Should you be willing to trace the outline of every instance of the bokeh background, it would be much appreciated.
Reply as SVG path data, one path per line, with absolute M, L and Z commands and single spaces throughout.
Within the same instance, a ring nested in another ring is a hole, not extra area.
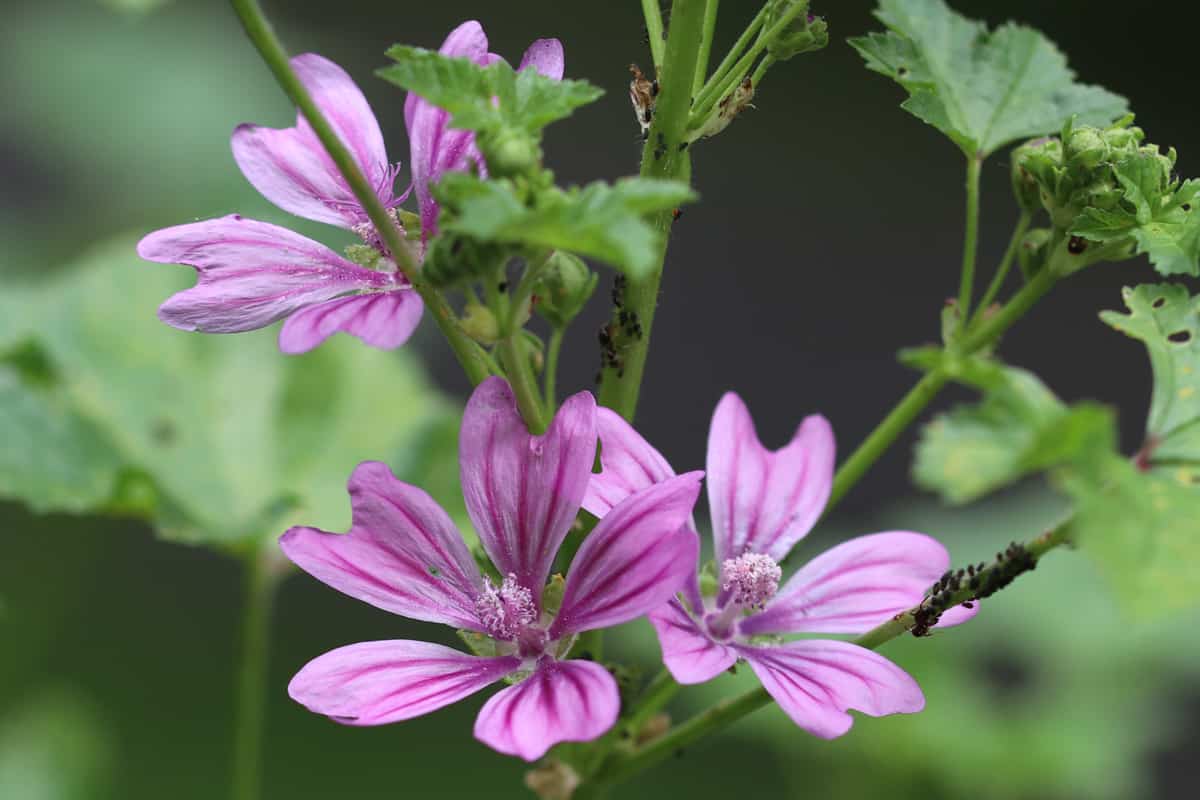
M 893 358 L 897 348 L 936 340 L 939 308 L 956 283 L 961 227 L 961 162 L 955 147 L 898 108 L 900 90 L 864 69 L 843 38 L 875 28 L 867 0 L 842 0 L 814 9 L 829 16 L 834 39 L 827 51 L 776 67 L 756 96 L 757 109 L 695 152 L 695 180 L 703 198 L 675 227 L 639 423 L 678 467 L 701 465 L 709 415 L 721 393 L 734 387 L 748 400 L 768 444 L 782 443 L 803 414 L 819 410 L 831 417 L 844 453 L 856 444 L 915 378 Z M 619 790 L 621 798 L 689 797 L 1116 798 L 1185 796 L 1194 784 L 1200 743 L 1200 646 L 1194 613 L 1146 623 L 1122 616 L 1093 567 L 1080 555 L 1061 552 L 991 602 L 975 624 L 922 641 L 893 641 L 885 651 L 922 681 L 929 703 L 924 714 L 861 722 L 833 744 L 799 733 L 775 710 L 762 711 Z M 238 561 L 210 550 L 157 539 L 145 524 L 84 515 L 42 514 L 0 503 L 0 798 L 6 800 L 211 799 L 227 794 L 242 580 Z M 292 225 L 243 181 L 228 152 L 228 133 L 241 121 L 289 125 L 292 112 L 222 3 L 198 0 L 4 0 L 0 44 L 0 292 L 49 279 L 86 288 L 97 249 L 134 270 L 169 271 L 185 285 L 190 270 L 138 263 L 126 246 L 156 227 L 232 212 Z M 641 142 L 625 95 L 630 61 L 647 62 L 638 2 L 267 2 L 291 51 L 317 51 L 344 65 L 359 81 L 382 122 L 393 158 L 408 162 L 400 94 L 371 75 L 387 46 L 398 41 L 433 47 L 462 19 L 480 18 L 496 50 L 514 60 L 535 37 L 558 36 L 566 46 L 568 74 L 603 85 L 607 97 L 549 130 L 547 158 L 564 183 L 636 172 Z M 283 692 L 291 673 L 315 654 L 354 640 L 444 634 L 374 611 L 298 575 L 287 579 L 277 599 L 271 643 L 265 782 L 266 798 L 523 797 L 521 764 L 489 752 L 468 735 L 480 697 L 415 722 L 378 729 L 344 729 L 301 710 Z M 1038 26 L 1061 45 L 1082 77 L 1128 96 L 1151 140 L 1179 147 L 1181 173 L 1198 173 L 1191 33 L 1157 4 L 958 0 L 957 10 L 997 23 L 1013 17 Z M 1141 347 L 1101 325 L 1096 311 L 1120 306 L 1119 287 L 1155 279 L 1147 265 L 1093 267 L 1059 289 L 1002 343 L 1005 358 L 1039 372 L 1064 399 L 1096 398 L 1118 407 L 1126 447 L 1137 447 L 1148 402 L 1149 372 Z M 959 563 L 984 558 L 1011 540 L 1035 534 L 1061 511 L 1059 501 L 1036 481 L 970 509 L 947 509 L 909 487 L 910 434 L 889 453 L 805 547 L 812 551 L 848 535 L 887 528 L 921 529 L 946 540 Z M 421 399 L 421 422 L 453 412 L 467 388 L 432 325 L 395 361 Z M 981 263 L 996 263 L 1015 217 L 1002 154 L 985 168 Z M 146 297 L 115 291 L 101 306 L 112 331 L 127 326 L 152 355 L 161 329 L 164 360 L 178 353 Z M 594 332 L 605 318 L 606 274 L 589 314 L 569 336 L 560 385 L 588 389 L 599 359 Z M 415 425 L 412 397 L 370 397 L 373 427 L 399 430 Z M 672 710 L 679 715 L 741 688 L 743 673 L 682 694 Z M 647 625 L 633 624 L 621 653 L 650 670 L 657 652 Z M 724 0 L 719 30 L 727 43 L 753 13 L 754 3 Z M 443 500 L 453 501 L 452 471 L 436 477 Z M 316 225 L 300 228 L 336 246 L 347 242 Z M 405 454 L 381 454 L 364 445 L 355 460 Z

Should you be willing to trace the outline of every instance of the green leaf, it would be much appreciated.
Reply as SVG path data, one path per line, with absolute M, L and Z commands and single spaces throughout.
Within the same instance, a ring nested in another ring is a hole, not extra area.
M 426 49 L 396 45 L 386 52 L 397 64 L 379 69 L 377 75 L 417 95 L 452 114 L 452 127 L 480 132 L 494 131 L 504 127 L 518 128 L 534 134 L 550 123 L 569 116 L 576 108 L 594 102 L 603 94 L 603 90 L 584 81 L 564 79 L 556 80 L 544 76 L 531 68 L 516 72 L 503 60 L 484 68 L 465 58 L 451 58 Z
M 636 277 L 642 277 L 653 269 L 661 235 L 643 218 L 645 214 L 671 209 L 696 197 L 690 188 L 679 182 L 642 178 L 623 179 L 614 185 L 598 182 L 565 191 L 551 189 L 537 196 L 532 207 L 522 203 L 511 183 L 500 181 L 483 182 L 462 175 L 449 184 L 460 214 L 448 222 L 445 229 L 486 241 L 562 250 L 603 260 Z
M 1153 373 L 1152 401 L 1146 429 L 1146 452 L 1151 464 L 1161 462 L 1190 464 L 1200 468 L 1200 295 L 1192 297 L 1185 286 L 1171 284 L 1147 285 L 1123 289 L 1123 299 L 1130 313 L 1102 312 L 1101 318 L 1112 327 L 1144 343 L 1148 352 Z
M 1124 605 L 1133 613 L 1145 616 L 1161 614 L 1195 605 L 1200 599 L 1200 535 L 1196 526 L 1200 515 L 1200 487 L 1183 485 L 1162 470 L 1141 471 L 1125 459 L 1111 457 L 1086 477 L 1070 476 L 1063 484 L 1077 505 L 1070 535 L 1097 561 Z M 1193 479 L 1200 481 L 1200 473 L 1193 473 Z
M 963 405 L 937 417 L 923 429 L 916 453 L 914 480 L 924 488 L 939 492 L 948 503 L 966 503 L 1033 473 L 1077 460 L 1092 453 L 1112 451 L 1115 424 L 1110 409 L 1089 403 L 1066 407 L 1033 373 L 988 361 L 974 360 L 960 363 L 954 373 L 956 378 L 985 392 L 979 404 Z
M 1081 123 L 1105 124 L 1127 113 L 1126 100 L 1101 88 L 1079 84 L 1058 47 L 1036 30 L 1010 23 L 989 32 L 984 24 L 958 15 L 941 0 L 880 0 L 876 15 L 890 30 L 849 40 L 866 61 L 867 68 L 897 80 L 910 94 L 901 107 L 945 133 L 970 157 L 985 156 L 1016 140 L 1057 131 L 1069 119 L 1076 116 Z
M 166 327 L 153 312 L 164 299 L 195 280 L 190 268 L 144 263 L 134 255 L 134 240 L 124 238 L 96 249 L 52 282 L 34 289 L 0 292 L 0 320 L 24 305 L 23 324 L 0 325 L 0 352 L 26 352 L 31 340 L 50 366 L 48 379 L 10 367 L 0 375 L 0 432 L 6 444 L 0 462 L 0 492 L 41 510 L 112 511 L 148 518 L 168 538 L 227 546 L 279 533 L 290 520 L 341 531 L 349 521 L 346 479 L 359 460 L 378 459 L 403 467 L 401 477 L 414 482 L 455 458 L 453 445 L 414 459 L 409 450 L 427 443 L 430 430 L 442 428 L 455 411 L 429 384 L 409 353 L 384 353 L 340 335 L 303 357 L 280 355 L 273 330 L 226 337 L 186 333 Z M 456 509 L 457 498 L 438 496 Z

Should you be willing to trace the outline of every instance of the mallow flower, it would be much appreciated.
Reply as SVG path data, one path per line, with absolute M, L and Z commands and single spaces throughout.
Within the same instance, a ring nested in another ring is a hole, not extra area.
M 458 701 L 499 680 L 512 683 L 487 700 L 475 721 L 475 736 L 495 750 L 533 761 L 559 742 L 592 740 L 614 725 L 620 706 L 616 682 L 607 670 L 592 661 L 567 658 L 578 633 L 630 621 L 662 605 L 680 589 L 697 559 L 698 537 L 684 525 L 699 494 L 700 472 L 673 477 L 628 494 L 584 540 L 569 568 L 559 601 L 544 593 L 555 556 L 582 504 L 597 447 L 596 406 L 591 394 L 579 393 L 566 401 L 543 436 L 529 434 L 520 416 L 509 384 L 493 376 L 477 387 L 466 407 L 460 437 L 461 478 L 467 510 L 497 576 L 484 575 L 446 512 L 419 488 L 398 481 L 383 463 L 360 464 L 349 480 L 353 524 L 347 534 L 333 534 L 306 527 L 292 528 L 280 539 L 283 552 L 302 569 L 336 589 L 384 610 L 413 619 L 447 624 L 487 644 L 472 655 L 440 644 L 407 640 L 363 642 L 334 649 L 305 665 L 289 684 L 289 695 L 311 710 L 350 725 L 375 725 L 410 719 Z
M 298 216 L 351 230 L 363 239 L 369 257 L 350 259 L 313 240 L 282 227 L 236 215 L 171 227 L 150 234 L 138 244 L 138 255 L 149 261 L 192 265 L 199 274 L 197 285 L 171 297 L 159 308 L 159 317 L 174 328 L 211 333 L 233 333 L 258 329 L 284 319 L 278 342 L 284 353 L 303 353 L 342 330 L 377 348 L 392 349 L 406 342 L 420 321 L 424 303 L 398 270 L 379 233 L 301 113 L 294 126 L 280 130 L 243 123 L 234 132 L 231 143 L 235 160 L 248 181 L 276 206 Z M 293 58 L 290 64 L 386 208 L 395 210 L 409 194 L 396 195 L 394 186 L 400 165 L 389 163 L 380 126 L 361 91 L 341 67 L 311 52 Z M 448 129 L 449 115 L 410 94 L 405 107 L 415 191 L 423 224 L 422 241 L 435 233 L 437 211 L 430 188 L 445 172 L 483 166 L 471 133 Z M 487 53 L 487 39 L 477 21 L 455 28 L 442 47 L 442 53 L 488 63 L 500 57 Z M 530 47 L 521 65 L 560 79 L 563 71 L 562 47 L 557 40 L 538 40 Z M 404 231 L 393 210 L 393 224 Z
M 786 637 L 796 634 L 859 634 L 921 601 L 925 591 L 950 565 L 948 553 L 938 541 L 916 532 L 886 532 L 859 537 L 831 548 L 800 568 L 781 588 L 781 561 L 818 521 L 831 493 L 835 446 L 830 424 L 820 415 L 805 418 L 790 443 L 778 451 L 767 450 L 758 439 L 748 409 L 737 395 L 729 393 L 720 401 L 711 423 L 707 455 L 707 486 L 717 565 L 712 591 L 705 593 L 694 570 L 677 597 L 648 615 L 658 635 L 665 665 L 680 684 L 704 683 L 744 659 L 766 689 L 798 726 L 824 739 L 840 736 L 852 726 L 851 708 L 874 716 L 921 711 L 925 701 L 915 680 L 883 656 L 844 640 Z M 602 471 L 592 476 L 583 507 L 603 520 L 627 498 L 675 475 L 665 458 L 619 416 L 603 408 L 598 413 Z M 943 615 L 942 624 L 961 622 L 973 612 L 958 607 Z

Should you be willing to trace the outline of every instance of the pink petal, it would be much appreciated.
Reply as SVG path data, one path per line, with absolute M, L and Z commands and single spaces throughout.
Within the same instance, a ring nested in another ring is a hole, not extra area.
M 980 603 L 976 600 L 969 609 L 961 604 L 948 609 L 942 613 L 937 624 L 932 627 L 939 629 L 951 627 L 967 622 L 980 612 Z
M 292 698 L 314 712 L 328 716 L 341 723 L 360 726 L 384 724 L 414 718 L 461 700 L 519 668 L 521 660 L 516 657 L 480 658 L 437 644 L 405 640 L 354 643 L 326 653 L 305 665 L 289 683 L 288 692 Z
M 544 656 L 533 674 L 518 684 L 504 689 L 489 699 L 480 712 L 474 728 L 475 737 L 498 752 L 518 756 L 527 761 L 535 761 L 556 744 L 568 741 L 591 741 L 606 732 L 616 721 L 620 703 L 616 682 L 604 668 L 594 662 L 579 660 L 559 661 Z
M 570 567 L 559 613 L 549 632 L 551 637 L 620 624 L 636 618 L 662 605 L 679 591 L 688 577 L 696 573 L 699 550 L 699 537 L 685 526 L 699 493 L 702 473 L 692 472 L 666 481 L 636 494 L 613 509 L 584 540 Z
M 464 412 L 460 441 L 461 478 L 467 509 L 487 553 L 502 575 L 515 574 L 519 583 L 539 598 L 557 550 L 575 519 L 586 487 L 596 448 L 595 400 L 585 391 L 566 399 L 544 436 L 530 435 L 517 409 L 511 388 L 505 380 L 492 376 L 479 385 L 473 393 Z
M 603 518 L 613 507 L 635 493 L 676 475 L 664 457 L 618 414 L 607 408 L 597 408 L 597 427 L 601 445 L 600 459 L 602 471 L 591 475 L 582 506 L 597 518 Z
M 285 554 L 302 569 L 333 588 L 389 612 L 414 619 L 444 623 L 455 627 L 482 630 L 475 611 L 475 600 L 483 585 L 477 566 L 449 516 L 422 490 L 395 479 L 386 463 L 364 462 L 357 467 L 348 482 L 354 521 L 348 534 L 334 534 L 307 527 L 292 528 L 281 537 L 280 544 Z
M 303 116 L 298 113 L 295 127 L 276 129 L 244 124 L 235 129 L 231 143 L 235 159 L 248 181 L 266 197 L 281 208 L 302 217 L 345 227 L 352 227 L 366 220 L 365 212 Z M 389 165 L 379 125 L 366 99 L 347 73 L 337 65 L 318 55 L 309 53 L 297 56 L 290 61 L 302 82 L 385 205 L 392 205 L 394 173 Z
M 379 292 L 340 298 L 303 309 L 290 316 L 281 328 L 279 339 L 280 349 L 285 353 L 293 354 L 306 352 L 316 347 L 336 332 L 342 331 L 357 337 L 369 345 L 381 349 L 393 349 L 405 343 L 419 324 L 424 305 L 419 295 L 412 288 L 404 287 L 387 292 Z
M 684 608 L 678 600 L 672 600 L 647 616 L 657 632 L 664 664 L 679 684 L 695 684 L 707 682 L 732 666 L 737 658 L 736 652 L 730 648 L 712 640 L 696 621 Z
M 138 243 L 138 256 L 154 262 L 187 264 L 197 269 L 199 276 L 196 286 L 170 297 L 159 310 L 159 317 L 166 323 L 182 330 L 216 333 L 232 333 L 262 328 L 300 309 L 355 290 L 387 288 L 395 285 L 393 276 L 354 265 L 321 244 L 281 227 L 231 214 L 221 218 L 167 228 L 149 234 Z
M 519 66 L 518 71 L 531 67 L 544 76 L 556 80 L 561 80 L 564 74 L 565 64 L 563 47 L 559 39 L 536 39 L 527 49 Z
M 798 726 L 821 738 L 835 738 L 847 732 L 854 720 L 846 711 L 851 708 L 872 716 L 919 712 L 926 704 L 920 688 L 913 678 L 887 659 L 871 651 L 846 642 L 823 640 L 800 640 L 775 646 L 757 647 L 738 646 L 738 651 L 748 662 L 768 692 Z
M 714 535 L 717 564 L 748 552 L 764 553 L 778 562 L 809 532 L 822 513 L 832 487 L 835 447 L 831 427 L 821 415 L 805 418 L 790 443 L 778 451 L 768 451 L 758 440 L 748 409 L 736 394 L 727 393 L 718 405 L 711 424 L 707 458 L 708 492 Z
M 423 241 L 436 234 L 438 206 L 432 195 L 431 186 L 436 183 L 445 172 L 466 170 L 471 164 L 483 164 L 474 142 L 474 134 L 469 131 L 449 129 L 450 114 L 411 93 L 406 97 L 405 110 L 406 126 L 410 143 L 410 166 L 421 218 Z M 451 32 L 439 50 L 442 55 L 466 58 L 480 64 L 487 64 L 491 59 L 487 50 L 488 43 L 486 35 L 477 21 L 466 21 Z
M 742 620 L 739 630 L 750 635 L 777 633 L 800 633 L 855 634 L 865 632 L 921 601 L 925 593 L 950 565 L 950 555 L 939 542 L 923 534 L 907 532 L 889 532 L 858 537 L 831 548 L 804 565 L 768 604 L 764 611 Z

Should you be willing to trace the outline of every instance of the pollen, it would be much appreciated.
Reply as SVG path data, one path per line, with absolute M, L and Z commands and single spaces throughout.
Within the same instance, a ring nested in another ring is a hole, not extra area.
M 725 560 L 721 567 L 722 589 L 732 593 L 732 602 L 744 607 L 753 608 L 762 608 L 769 599 L 777 592 L 782 574 L 780 566 L 767 555 L 756 553 L 745 553 L 737 558 Z
M 486 578 L 483 592 L 476 598 L 476 612 L 480 621 L 490 636 L 499 640 L 516 640 L 523 630 L 538 619 L 538 611 L 531 591 L 519 584 L 515 575 L 510 573 L 497 588 L 490 578 Z

